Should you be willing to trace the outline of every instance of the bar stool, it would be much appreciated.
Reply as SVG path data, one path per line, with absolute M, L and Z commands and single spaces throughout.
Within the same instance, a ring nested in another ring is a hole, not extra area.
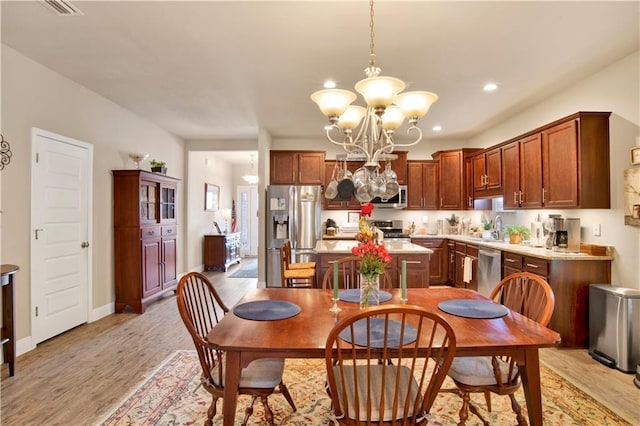
M 283 245 L 280 250 L 281 280 L 282 287 L 287 288 L 316 288 L 316 277 L 315 262 L 309 262 L 291 263 L 291 246 L 289 241 L 287 240 Z

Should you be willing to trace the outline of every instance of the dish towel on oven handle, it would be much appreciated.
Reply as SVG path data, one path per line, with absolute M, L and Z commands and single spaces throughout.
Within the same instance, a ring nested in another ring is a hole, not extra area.
M 472 258 L 468 256 L 465 256 L 463 263 L 463 282 L 468 283 L 471 281 L 472 277 Z

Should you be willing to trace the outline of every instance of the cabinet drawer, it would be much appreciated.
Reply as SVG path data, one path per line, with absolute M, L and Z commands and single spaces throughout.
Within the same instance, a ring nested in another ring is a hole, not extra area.
M 161 235 L 164 236 L 169 236 L 176 235 L 177 231 L 177 227 L 173 226 L 163 226 L 161 231 Z
M 140 229 L 140 238 L 143 239 L 149 238 L 160 237 L 161 235 L 161 227 L 159 226 L 145 226 Z
M 548 276 L 548 265 L 549 265 L 547 261 L 543 259 L 529 257 L 525 257 L 524 260 L 523 271 L 528 272 L 534 273 L 545 277 Z
M 430 248 L 442 248 L 444 245 L 445 240 L 443 239 L 432 239 L 416 238 L 411 240 L 412 243 L 423 247 Z
M 478 248 L 477 246 L 467 245 L 466 250 L 466 254 L 473 257 L 477 258 L 478 256 Z
M 503 266 L 519 270 L 522 270 L 523 264 L 523 256 L 516 254 L 508 252 L 503 252 Z
M 402 261 L 407 261 L 407 270 L 416 269 L 424 269 L 428 267 L 428 263 L 427 256 L 423 255 L 413 254 L 401 254 L 397 256 L 397 267 L 401 269 Z

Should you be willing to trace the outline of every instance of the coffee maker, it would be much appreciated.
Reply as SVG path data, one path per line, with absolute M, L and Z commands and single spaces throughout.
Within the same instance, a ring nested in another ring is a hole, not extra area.
M 547 237 L 545 245 L 547 249 L 556 250 L 558 249 L 558 244 L 557 231 L 564 231 L 564 221 L 560 214 L 550 214 L 548 218 L 544 220 L 543 225 L 544 231 L 544 235 Z

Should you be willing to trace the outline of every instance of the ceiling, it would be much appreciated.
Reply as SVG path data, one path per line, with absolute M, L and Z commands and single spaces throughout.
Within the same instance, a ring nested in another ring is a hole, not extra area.
M 79 1 L 74 3 L 84 15 L 59 17 L 38 1 L 2 2 L 2 43 L 186 140 L 201 139 L 257 138 L 259 128 L 265 129 L 275 138 L 323 138 L 324 117 L 309 97 L 328 78 L 334 79 L 340 88 L 353 89 L 369 59 L 369 7 L 367 1 L 172 1 Z M 377 1 L 375 7 L 375 50 L 382 73 L 406 80 L 410 89 L 434 91 L 440 98 L 419 125 L 427 138 L 467 139 L 639 49 L 640 2 L 491 2 Z M 483 92 L 482 86 L 492 80 L 500 86 L 494 93 Z M 430 130 L 436 123 L 444 129 L 437 134 Z M 248 164 L 247 153 L 240 161 Z

